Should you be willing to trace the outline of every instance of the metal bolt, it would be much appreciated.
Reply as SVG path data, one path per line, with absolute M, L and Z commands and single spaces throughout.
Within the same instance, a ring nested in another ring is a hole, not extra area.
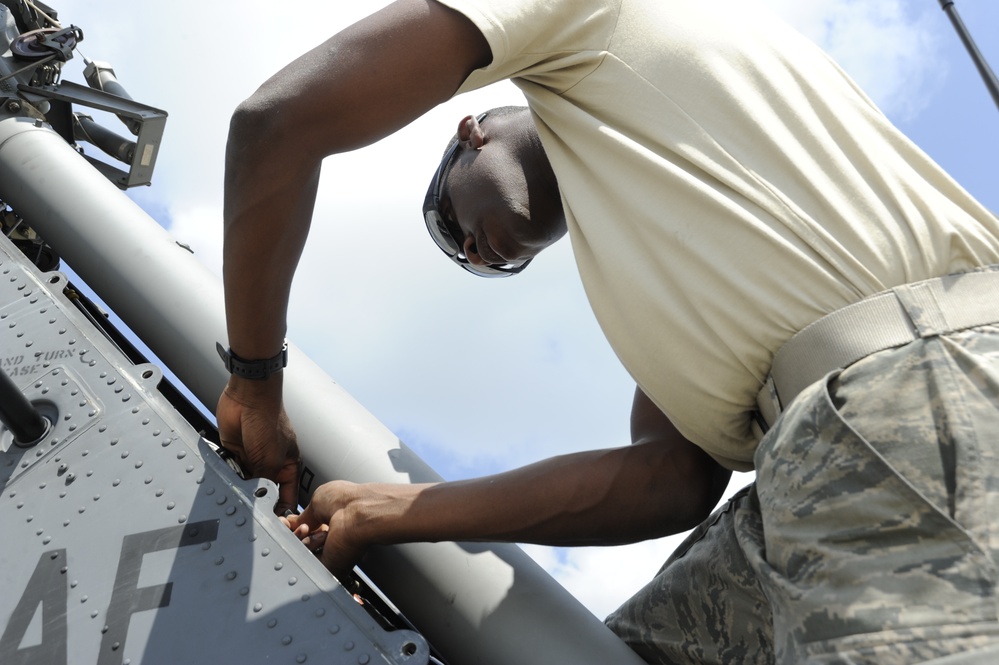
M 15 113 L 19 112 L 21 109 L 21 103 L 15 100 L 11 100 L 6 104 L 6 108 L 8 112 Z

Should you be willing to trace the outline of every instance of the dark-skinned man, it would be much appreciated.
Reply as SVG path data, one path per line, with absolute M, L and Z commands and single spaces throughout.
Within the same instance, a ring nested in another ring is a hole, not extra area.
M 489 478 L 430 486 L 326 485 L 292 526 L 302 537 L 329 528 L 322 561 L 341 572 L 370 544 L 422 540 L 508 540 L 557 544 L 617 543 L 683 530 L 705 517 L 730 469 L 756 469 L 757 484 L 718 513 L 650 585 L 611 617 L 608 624 L 652 662 L 767 662 L 771 643 L 776 662 L 977 662 L 999 643 L 996 594 L 999 527 L 991 517 L 999 497 L 999 285 L 999 222 L 899 133 L 825 54 L 748 2 L 401 0 L 334 37 L 266 82 L 234 115 L 227 153 L 224 270 L 230 351 L 250 364 L 280 357 L 290 281 L 308 229 L 322 158 L 375 141 L 461 91 L 509 78 L 526 94 L 529 112 L 466 117 L 432 184 L 424 212 L 430 233 L 442 250 L 468 271 L 485 275 L 514 273 L 567 230 L 590 303 L 609 341 L 639 386 L 635 421 L 653 407 L 662 417 L 630 447 L 565 456 Z M 233 376 L 218 406 L 223 445 L 282 486 L 282 503 L 292 505 L 298 457 L 276 374 L 264 382 Z M 683 615 L 683 604 L 707 606 L 708 627 Z M 720 571 L 728 580 L 704 587 L 681 582 Z M 728 589 L 717 606 L 712 588 Z

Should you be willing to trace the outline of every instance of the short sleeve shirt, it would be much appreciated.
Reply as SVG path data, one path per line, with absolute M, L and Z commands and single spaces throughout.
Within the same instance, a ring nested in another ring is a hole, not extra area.
M 523 91 L 559 183 L 575 259 L 590 303 L 608 340 L 630 374 L 684 435 L 729 468 L 749 469 L 757 442 L 750 427 L 757 393 L 781 344 L 797 331 L 827 313 L 892 286 L 999 261 L 999 221 L 902 135 L 822 50 L 748 0 L 440 0 L 472 20 L 492 48 L 492 64 L 471 74 L 461 92 L 509 78 Z

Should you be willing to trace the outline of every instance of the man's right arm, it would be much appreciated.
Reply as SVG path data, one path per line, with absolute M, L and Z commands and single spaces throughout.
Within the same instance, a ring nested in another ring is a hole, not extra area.
M 322 562 L 339 575 L 350 569 L 370 545 L 446 541 L 526 542 L 561 546 L 622 544 L 674 534 L 693 528 L 707 517 L 724 492 L 731 474 L 695 445 L 683 438 L 665 415 L 637 388 L 632 411 L 632 446 L 581 452 L 548 459 L 514 470 L 482 478 L 425 485 L 357 484 L 337 480 L 319 487 L 302 515 L 288 519 L 301 536 L 329 526 L 329 539 L 323 534 L 308 544 L 324 543 Z
M 271 358 L 280 350 L 286 330 L 286 316 L 290 286 L 310 225 L 322 160 L 329 155 L 358 148 L 385 137 L 450 97 L 473 69 L 489 64 L 492 55 L 481 33 L 465 17 L 431 0 L 401 0 L 348 28 L 284 68 L 264 84 L 236 110 L 232 118 L 226 152 L 223 255 L 228 341 L 234 354 L 248 360 Z M 281 480 L 281 506 L 293 503 L 297 454 L 290 428 L 277 425 L 276 419 L 282 418 L 280 377 L 260 382 L 232 376 L 218 406 L 222 444 L 238 453 L 253 474 Z

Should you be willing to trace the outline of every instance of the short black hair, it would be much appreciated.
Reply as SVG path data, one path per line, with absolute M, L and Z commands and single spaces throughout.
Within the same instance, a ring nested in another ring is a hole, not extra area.
M 501 117 L 525 112 L 529 110 L 527 106 L 519 106 L 509 105 L 490 109 L 485 112 L 488 117 Z M 450 139 L 442 153 L 442 157 L 448 154 L 452 147 L 458 142 L 459 138 L 456 132 Z M 441 174 L 441 182 L 445 182 L 450 170 L 454 162 L 453 160 L 445 172 Z

